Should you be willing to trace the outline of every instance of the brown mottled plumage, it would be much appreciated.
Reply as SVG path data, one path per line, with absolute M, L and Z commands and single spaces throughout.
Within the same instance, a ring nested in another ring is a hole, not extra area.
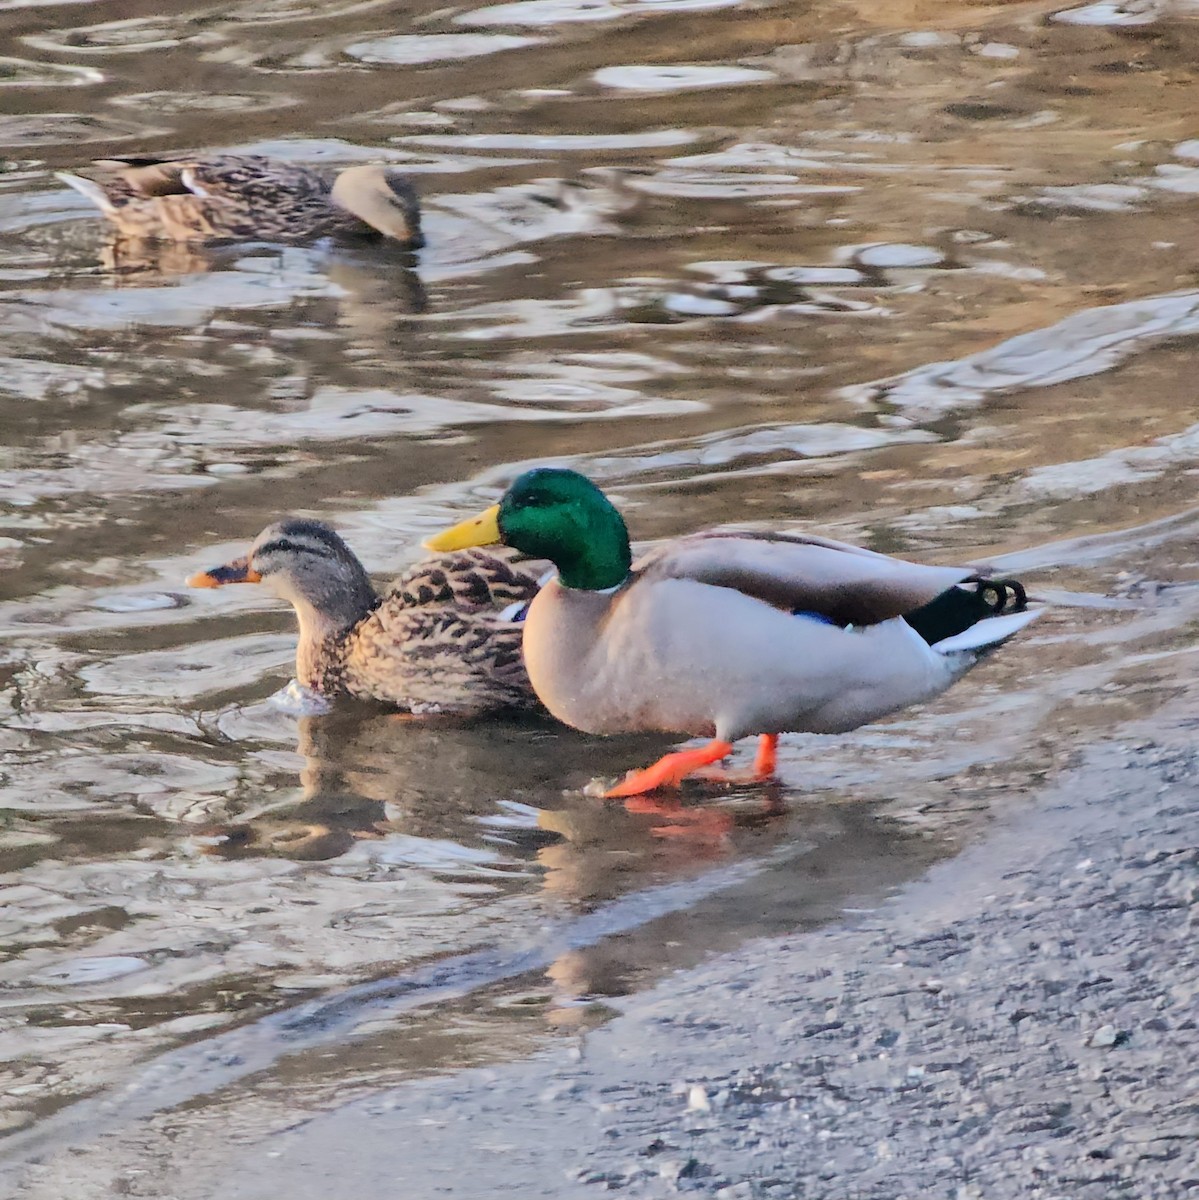
M 450 553 L 417 563 L 392 583 L 389 590 L 402 599 L 406 606 L 448 606 L 471 609 L 503 608 L 514 603 L 527 603 L 536 593 L 538 575 L 528 561 L 518 563 L 494 553 L 470 550 Z
M 505 614 L 505 609 L 526 604 L 538 593 L 538 564 L 513 563 L 499 554 L 481 551 L 457 552 L 413 567 L 396 581 L 385 596 L 378 597 L 358 559 L 334 531 L 320 522 L 291 518 L 267 527 L 246 556 L 190 578 L 189 585 L 199 587 L 263 581 L 295 608 L 300 626 L 295 671 L 300 684 L 328 696 L 341 694 L 380 701 L 414 713 L 468 715 L 499 709 L 537 707 L 522 661 L 522 625 Z
M 228 239 L 296 240 L 330 236 L 386 235 L 413 249 L 423 246 L 418 199 L 409 180 L 396 169 L 374 165 L 358 165 L 334 172 L 254 155 L 136 157 L 98 160 L 96 180 L 62 172 L 58 177 L 92 201 L 126 239 L 198 242 Z

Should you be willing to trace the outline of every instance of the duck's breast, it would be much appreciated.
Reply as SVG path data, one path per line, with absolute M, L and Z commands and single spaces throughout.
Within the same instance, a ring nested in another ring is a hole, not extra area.
M 721 625 L 719 616 L 692 602 L 705 592 L 720 596 L 724 591 L 686 580 L 639 580 L 610 594 L 573 590 L 552 581 L 533 602 L 525 625 L 524 652 L 532 686 L 551 713 L 568 724 L 594 734 L 652 730 L 710 735 L 716 724 L 714 696 L 722 684 L 722 659 L 711 652 L 712 622 Z
M 953 673 L 900 619 L 862 630 L 849 630 L 777 608 L 732 589 L 681 579 L 647 581 L 608 597 L 552 585 L 543 590 L 530 611 L 525 637 L 525 656 L 532 684 L 551 713 L 567 723 L 593 733 L 655 730 L 736 738 L 752 733 L 844 731 L 938 693 L 952 681 Z

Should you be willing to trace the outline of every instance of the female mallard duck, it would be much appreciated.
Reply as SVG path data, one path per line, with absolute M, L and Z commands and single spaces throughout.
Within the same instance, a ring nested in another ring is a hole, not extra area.
M 260 534 L 246 556 L 189 578 L 189 586 L 206 588 L 263 581 L 294 607 L 300 624 L 295 671 L 300 684 L 327 696 L 342 694 L 384 702 L 420 714 L 474 715 L 488 710 L 537 707 L 521 658 L 521 612 L 539 588 L 536 569 L 483 551 L 463 552 L 411 568 L 382 598 L 377 595 L 360 561 L 333 530 L 318 521 L 290 518 L 269 526 Z
M 410 180 L 394 169 L 375 165 L 356 165 L 335 173 L 255 155 L 136 157 L 97 160 L 101 178 L 94 180 L 63 172 L 58 177 L 93 202 L 125 238 L 189 242 L 229 239 L 293 240 L 346 235 L 385 235 L 414 250 L 422 245 L 419 204 Z
M 617 510 L 590 481 L 571 471 L 544 467 L 519 476 L 496 506 L 426 541 L 427 548 L 443 552 L 500 542 L 555 563 L 559 574 L 534 598 L 524 625 L 524 655 L 533 688 L 553 716 L 586 732 L 605 733 L 657 730 L 715 737 L 709 745 L 668 755 L 609 790 L 608 796 L 631 796 L 669 785 L 729 755 L 737 738 L 761 734 L 755 779 L 773 775 L 778 734 L 784 732 L 842 733 L 907 706 L 932 699 L 1038 614 L 1026 610 L 1025 591 L 1016 581 L 985 580 L 968 568 L 923 566 L 820 538 L 777 533 L 703 532 L 669 543 L 632 564 L 626 525 Z

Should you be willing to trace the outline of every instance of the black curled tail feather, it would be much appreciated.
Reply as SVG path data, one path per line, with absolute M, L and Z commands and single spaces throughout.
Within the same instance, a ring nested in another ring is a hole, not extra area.
M 978 592 L 984 596 L 992 593 L 995 598 L 992 604 L 992 615 L 998 616 L 1007 613 L 1024 612 L 1027 608 L 1027 595 L 1024 586 L 1017 580 L 1009 578 L 997 579 L 985 577 L 973 577 L 967 582 L 976 582 Z
M 905 621 L 930 645 L 963 632 L 986 618 L 1023 611 L 1027 608 L 1027 596 L 1024 586 L 1016 579 L 997 579 L 974 576 L 942 593 L 926 604 L 904 616 Z

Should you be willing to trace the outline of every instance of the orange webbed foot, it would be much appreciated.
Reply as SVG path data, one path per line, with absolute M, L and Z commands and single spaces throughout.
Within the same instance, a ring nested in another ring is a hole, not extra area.
M 758 782 L 764 782 L 774 777 L 776 773 L 777 763 L 778 734 L 760 735 L 758 748 L 753 767 L 753 772 Z
M 730 742 L 714 740 L 707 745 L 698 749 L 679 751 L 665 756 L 647 768 L 629 773 L 624 780 L 604 793 L 605 798 L 620 798 L 639 795 L 662 788 L 677 788 L 683 779 L 703 768 L 728 756 L 734 748 Z
M 760 735 L 758 750 L 752 768 L 748 771 L 725 771 L 719 768 L 697 771 L 696 776 L 710 781 L 735 786 L 760 784 L 770 781 L 776 775 L 778 734 Z

